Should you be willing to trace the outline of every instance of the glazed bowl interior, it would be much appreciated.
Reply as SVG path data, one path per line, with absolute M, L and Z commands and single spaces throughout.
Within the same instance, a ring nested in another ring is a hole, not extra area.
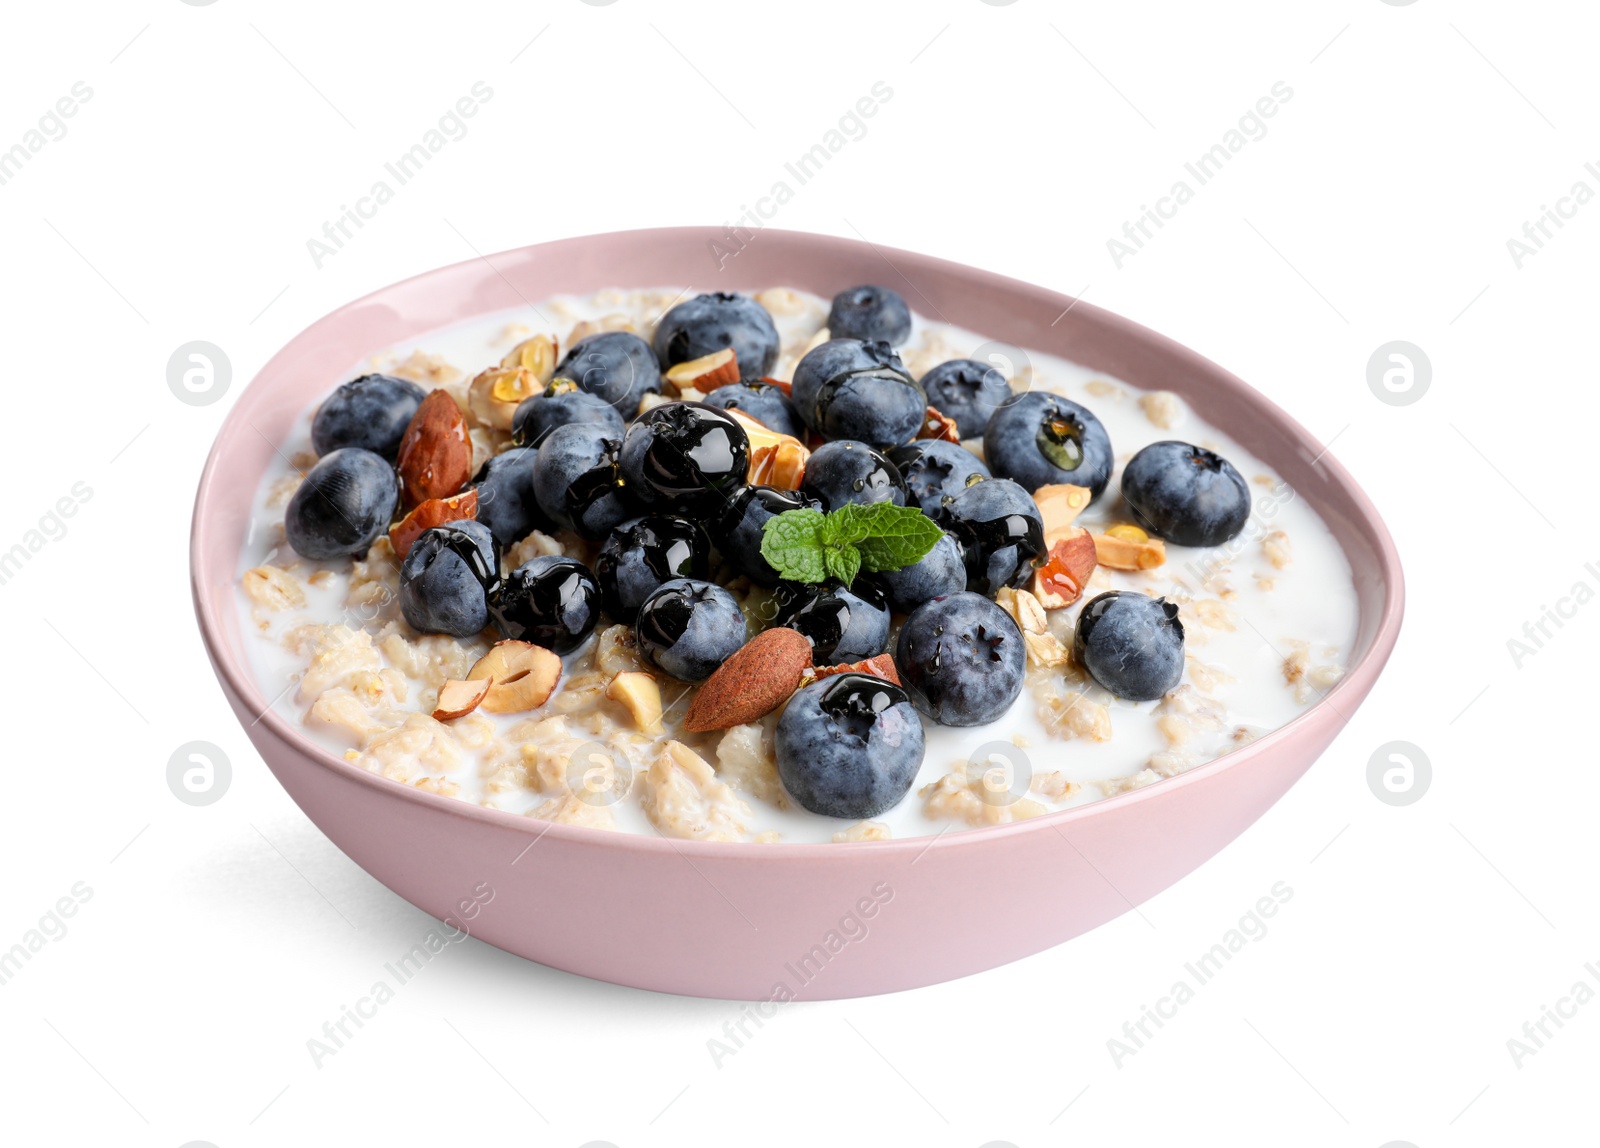
M 1071 831 L 1105 851 L 1090 868 L 1116 885 L 1117 899 L 1089 893 L 1033 928 L 1008 930 L 1003 915 L 988 921 L 989 940 L 954 943 L 897 971 L 840 974 L 821 995 L 849 995 L 926 983 L 1010 960 L 1096 926 L 1165 887 L 1207 858 L 1269 807 L 1320 753 L 1372 686 L 1398 635 L 1404 596 L 1396 548 L 1375 509 L 1348 474 L 1303 427 L 1228 372 L 1174 342 L 1098 308 L 1040 288 L 937 259 L 836 238 L 764 229 L 734 257 L 720 259 L 712 244 L 727 242 L 721 228 L 675 228 L 577 238 L 528 247 L 431 271 L 344 306 L 302 332 L 260 370 L 226 418 L 200 482 L 192 530 L 192 590 L 203 638 L 225 691 L 251 737 L 295 798 L 339 846 L 397 891 L 439 916 L 442 893 L 386 855 L 386 842 L 362 840 L 328 801 L 365 801 L 411 823 L 440 827 L 437 844 L 456 832 L 539 837 L 603 869 L 602 858 L 693 856 L 730 890 L 747 879 L 777 882 L 797 873 L 790 916 L 804 915 L 804 866 L 818 874 L 854 864 L 892 866 L 923 855 L 928 838 L 842 844 L 688 842 L 543 822 L 416 790 L 368 772 L 322 747 L 276 710 L 252 672 L 237 604 L 237 565 L 250 524 L 254 494 L 305 410 L 368 355 L 442 327 L 519 307 L 540 330 L 531 301 L 611 287 L 685 287 L 687 292 L 791 286 L 825 297 L 858 283 L 881 283 L 900 291 L 915 311 L 1026 349 L 1057 355 L 1142 388 L 1173 391 L 1274 469 L 1327 523 L 1353 570 L 1359 621 L 1345 676 L 1322 703 L 1249 745 L 1158 784 L 1030 820 L 944 835 L 934 853 L 980 858 L 989 843 L 1015 845 L 1018 855 L 1043 836 Z M 708 995 L 747 996 L 754 979 L 742 979 L 737 962 L 755 960 L 736 930 L 728 942 L 723 974 L 652 967 L 543 947 L 509 926 L 486 939 L 535 959 L 623 983 Z M 1190 819 L 1215 802 L 1229 813 L 1208 827 L 1161 819 L 1186 789 Z M 924 951 L 940 917 L 930 907 L 925 927 L 910 911 L 892 927 Z M 786 943 L 785 920 L 757 916 L 767 942 Z M 663 953 L 678 951 L 665 917 L 652 938 Z M 686 933 L 680 942 L 684 962 L 706 941 Z M 930 863 L 917 871 L 933 878 L 943 866 Z M 1143 806 L 1149 825 L 1130 818 Z M 988 912 L 975 899 L 969 913 Z

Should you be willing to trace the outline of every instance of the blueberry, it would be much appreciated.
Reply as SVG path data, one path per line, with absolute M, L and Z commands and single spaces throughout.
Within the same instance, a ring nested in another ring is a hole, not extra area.
M 990 418 L 1013 394 L 1004 376 L 990 364 L 973 359 L 956 359 L 939 364 L 923 375 L 921 382 L 928 402 L 942 414 L 956 420 L 959 434 L 963 439 L 981 436 Z
M 285 516 L 285 532 L 291 548 L 308 559 L 327 559 L 350 556 L 361 557 L 389 527 L 399 500 L 398 482 L 392 466 L 381 455 L 355 446 L 326 453 L 313 467 L 291 497 Z
M 812 349 L 796 365 L 790 394 L 795 408 L 807 425 L 827 438 L 852 438 L 855 432 L 868 436 L 860 440 L 889 447 L 910 440 L 920 427 L 926 413 L 926 398 L 888 342 L 835 338 Z
M 910 335 L 912 322 L 910 311 L 903 297 L 893 290 L 878 286 L 860 286 L 839 293 L 833 298 L 826 325 L 832 337 L 884 341 L 895 346 L 905 343 Z
M 990 477 L 990 471 L 976 455 L 958 444 L 936 439 L 923 439 L 901 445 L 888 452 L 888 457 L 900 472 L 907 489 L 907 505 L 918 507 L 929 517 L 940 521 L 950 501 L 976 482 Z
M 514 448 L 488 458 L 471 483 L 478 493 L 477 520 L 488 526 L 499 545 L 509 547 L 537 529 L 550 528 L 550 523 L 539 506 L 534 493 L 532 477 L 538 454 L 534 449 Z
M 1177 604 L 1131 591 L 1111 591 L 1093 598 L 1082 609 L 1076 623 L 1073 655 L 1099 685 L 1121 698 L 1142 701 L 1158 699 L 1177 686 L 1185 668 L 1184 633 Z
M 371 451 L 393 463 L 406 428 L 427 393 L 412 381 L 379 374 L 369 374 L 342 384 L 321 404 L 312 421 L 311 436 L 314 450 L 320 456 L 342 448 L 355 447 Z
M 806 464 L 800 492 L 819 501 L 825 510 L 833 510 L 848 503 L 871 504 L 888 501 L 900 507 L 906 505 L 906 491 L 904 482 L 895 466 L 882 453 L 863 443 L 840 440 L 823 444 L 812 452 Z
M 639 648 L 650 662 L 674 678 L 688 682 L 702 682 L 745 643 L 747 632 L 745 618 L 731 593 L 714 583 L 680 577 L 664 583 L 641 604 L 635 626 Z
M 812 643 L 814 664 L 825 665 L 862 660 L 884 652 L 887 647 L 890 622 L 890 613 L 884 591 L 866 579 L 859 579 L 852 588 L 835 581 L 822 584 L 789 584 L 782 588 L 775 624 L 795 629 Z
M 992 597 L 1004 586 L 1022 586 L 1047 554 L 1041 514 L 1031 495 L 1015 482 L 1005 479 L 990 479 L 973 484 L 947 505 L 945 524 L 960 544 L 968 566 L 968 589 Z
M 918 711 L 942 725 L 971 726 L 988 723 L 1002 716 L 1020 694 L 1027 656 L 1022 635 L 1012 618 L 991 600 L 966 591 L 930 600 L 912 612 L 901 628 L 894 660 Z
M 641 506 L 687 513 L 719 512 L 748 478 L 750 451 L 747 433 L 730 414 L 702 402 L 671 402 L 654 407 L 642 414 L 628 429 L 619 454 L 619 469 L 630 495 Z
M 908 614 L 927 600 L 965 590 L 967 583 L 967 572 L 961 548 L 953 535 L 947 533 L 942 535 L 932 549 L 916 563 L 896 570 L 880 572 L 873 576 L 883 588 L 893 609 Z
M 761 554 L 764 524 L 776 515 L 795 509 L 823 509 L 821 501 L 797 491 L 786 491 L 760 485 L 750 485 L 737 493 L 721 515 L 713 520 L 712 528 L 718 548 L 725 560 L 739 572 L 763 587 L 776 585 L 781 577 Z
M 1121 491 L 1135 521 L 1149 532 L 1178 545 L 1199 547 L 1217 545 L 1238 535 L 1248 520 L 1252 500 L 1246 480 L 1230 462 L 1209 450 L 1183 442 L 1167 440 L 1144 446 L 1125 466 L 1121 481 Z
M 595 395 L 612 405 L 625 419 L 635 417 L 645 393 L 660 392 L 660 368 L 655 354 L 643 338 L 631 332 L 609 330 L 578 340 L 556 367 L 553 379 L 571 379 L 585 392 Z
M 571 423 L 590 423 L 606 429 L 619 439 L 625 432 L 625 420 L 615 407 L 599 396 L 580 389 L 564 380 L 558 380 L 543 392 L 523 400 L 515 410 L 511 431 L 513 443 L 518 446 L 538 446 L 557 427 Z
M 703 357 L 729 347 L 733 348 L 742 378 L 759 377 L 769 374 L 779 352 L 779 337 L 770 315 L 762 306 L 746 295 L 726 292 L 698 295 L 671 308 L 659 321 L 654 335 L 653 346 L 662 368 Z
M 402 563 L 399 574 L 399 602 L 406 621 L 418 631 L 465 637 L 478 633 L 490 623 L 490 601 L 500 590 L 498 549 L 488 528 L 477 521 L 465 520 L 426 530 L 414 541 Z
M 779 775 L 784 787 L 800 806 L 818 815 L 857 820 L 875 817 L 897 805 L 910 789 L 924 758 L 924 733 L 921 721 L 903 689 L 873 675 L 845 673 L 816 682 L 793 695 L 774 732 Z
M 683 518 L 664 515 L 649 515 L 622 524 L 613 529 L 599 552 L 595 567 L 606 612 L 621 622 L 633 623 L 641 603 L 663 583 L 676 578 L 707 579 L 709 572 L 709 542 L 699 525 Z
M 764 381 L 747 381 L 720 386 L 706 396 L 705 401 L 708 405 L 725 410 L 737 410 L 753 418 L 772 431 L 804 439 L 805 427 L 790 399 L 780 388 Z
M 614 526 L 635 514 L 624 499 L 616 462 L 620 441 L 615 435 L 594 424 L 571 424 L 554 429 L 537 451 L 531 477 L 534 493 L 540 509 L 557 525 L 592 539 L 603 538 Z
M 1100 422 L 1088 409 L 1060 396 L 1036 390 L 1015 398 L 995 412 L 984 431 L 985 458 L 994 474 L 1015 480 L 1031 492 L 1046 484 L 1068 483 L 1090 489 L 1095 499 L 1105 490 L 1114 462 L 1109 436 Z
M 529 642 L 563 655 L 576 648 L 592 633 L 600 617 L 600 588 L 589 568 L 572 558 L 557 556 L 538 556 L 518 568 L 509 575 L 491 602 L 491 613 L 497 629 L 505 638 Z

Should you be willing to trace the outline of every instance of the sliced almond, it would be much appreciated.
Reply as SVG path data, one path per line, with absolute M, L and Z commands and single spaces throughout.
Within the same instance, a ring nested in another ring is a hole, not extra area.
M 1035 571 L 1032 583 L 1032 593 L 1045 610 L 1059 609 L 1078 600 L 1098 564 L 1098 546 L 1086 528 L 1069 526 L 1050 546 L 1046 562 Z
M 462 717 L 478 708 L 494 685 L 492 676 L 477 680 L 451 680 L 444 683 L 439 692 L 437 704 L 432 714 L 436 720 L 445 721 Z
M 638 729 L 642 733 L 653 736 L 664 733 L 662 722 L 663 709 L 659 687 L 653 676 L 644 672 L 630 671 L 617 674 L 606 688 L 606 697 L 619 702 L 628 709 Z
M 1165 561 L 1165 546 L 1163 540 L 1146 538 L 1142 542 L 1128 537 L 1121 537 L 1108 533 L 1093 535 L 1097 560 L 1100 565 L 1113 569 L 1127 571 L 1145 570 L 1161 566 Z
M 706 356 L 677 364 L 667 369 L 663 377 L 665 382 L 681 392 L 691 388 L 705 395 L 718 387 L 740 381 L 740 373 L 735 353 L 732 348 L 725 348 Z
M 932 406 L 927 406 L 923 423 L 914 437 L 919 440 L 939 440 L 957 443 L 961 441 L 956 420 L 944 415 Z
M 552 335 L 539 334 L 522 341 L 503 357 L 500 365 L 505 368 L 517 368 L 530 371 L 542 385 L 548 383 L 553 374 L 559 355 L 558 343 Z
M 1048 484 L 1038 488 L 1033 496 L 1043 519 L 1045 540 L 1048 544 L 1068 535 L 1076 518 L 1089 504 L 1092 498 L 1091 489 L 1070 484 Z
M 545 648 L 523 641 L 505 640 L 498 643 L 473 665 L 467 676 L 471 682 L 490 677 L 492 684 L 481 703 L 482 709 L 492 713 L 519 713 L 537 708 L 550 698 L 561 675 L 562 665 L 560 658 Z
M 745 429 L 750 447 L 750 462 L 747 475 L 747 482 L 788 490 L 798 490 L 803 477 L 810 450 L 796 438 L 772 430 L 743 412 L 733 409 L 726 412 Z
M 396 462 L 404 506 L 408 509 L 432 499 L 445 499 L 457 494 L 471 477 L 472 448 L 464 415 L 448 391 L 437 389 L 427 395 L 409 423 L 399 446 Z
M 475 519 L 478 505 L 478 491 L 474 488 L 445 499 L 430 499 L 411 510 L 402 520 L 391 527 L 388 534 L 397 559 L 404 559 L 411 546 L 424 531 L 448 522 Z
M 468 391 L 468 404 L 473 414 L 483 425 L 495 430 L 510 431 L 517 408 L 523 400 L 543 391 L 545 385 L 534 372 L 523 368 L 492 367 L 481 372 L 473 379 Z
M 811 681 L 844 673 L 861 673 L 878 677 L 897 685 L 904 685 L 891 655 L 886 653 L 855 662 L 814 668 L 810 673 Z

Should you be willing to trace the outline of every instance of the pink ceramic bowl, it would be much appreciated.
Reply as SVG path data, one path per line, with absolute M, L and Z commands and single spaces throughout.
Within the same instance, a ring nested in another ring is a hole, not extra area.
M 1198 867 L 1258 818 L 1309 768 L 1372 688 L 1396 641 L 1402 618 L 1403 576 L 1394 544 L 1368 497 L 1303 427 L 1223 368 L 1127 320 L 1047 290 L 930 257 L 838 238 L 765 230 L 720 269 L 711 241 L 727 242 L 717 228 L 676 228 L 590 236 L 537 245 L 428 272 L 343 307 L 305 330 L 273 358 L 240 396 L 219 434 L 199 485 L 192 531 L 192 589 L 202 634 L 222 687 L 251 740 L 295 802 L 347 855 L 403 898 L 492 944 L 547 965 L 615 983 L 691 995 L 746 999 L 851 997 L 921 986 L 995 967 L 1068 940 L 1131 909 Z M 1355 571 L 1360 621 L 1348 672 L 1327 699 L 1281 729 L 1176 778 L 1096 803 L 1019 823 L 925 838 L 854 844 L 723 844 L 619 834 L 537 821 L 418 791 L 367 772 L 322 749 L 272 709 L 249 668 L 235 606 L 235 572 L 255 489 L 301 412 L 361 356 L 432 329 L 561 293 L 586 294 L 603 287 L 688 284 L 697 290 L 747 290 L 788 284 L 823 296 L 865 281 L 900 289 L 915 309 L 1020 346 L 1058 354 L 1142 387 L 1174 390 L 1274 468 L 1329 524 Z

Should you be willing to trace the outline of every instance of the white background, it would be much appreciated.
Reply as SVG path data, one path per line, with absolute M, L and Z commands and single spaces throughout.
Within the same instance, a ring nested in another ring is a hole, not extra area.
M 1518 669 L 1505 643 L 1600 561 L 1592 499 L 1596 206 L 1586 207 L 1519 271 L 1505 243 L 1599 161 L 1591 5 L 1379 0 L 1129 5 L 811 0 L 803 4 L 359 3 L 128 1 L 7 7 L 0 90 L 0 149 L 12 145 L 78 80 L 94 95 L 0 193 L 7 452 L 0 549 L 8 548 L 78 481 L 94 496 L 0 593 L 8 634 L 4 688 L 12 732 L 0 795 L 0 950 L 10 946 L 80 880 L 93 896 L 0 993 L 0 1100 L 8 1143 L 416 1144 L 468 1132 L 537 1145 L 897 1141 L 949 1145 L 1189 1141 L 1359 1146 L 1578 1142 L 1600 1045 L 1600 1003 L 1585 1006 L 1519 1068 L 1506 1044 L 1600 959 L 1595 893 L 1594 639 L 1600 611 L 1586 606 Z M 960 982 L 879 999 L 791 1006 L 718 1069 L 705 1048 L 737 1006 L 636 992 L 552 972 L 471 940 L 424 970 L 339 1054 L 314 1068 L 305 1043 L 432 925 L 345 859 L 280 792 L 226 708 L 200 649 L 185 584 L 188 514 L 203 455 L 236 393 L 274 349 L 327 310 L 397 278 L 480 253 L 613 228 L 730 221 L 880 79 L 893 99 L 773 223 L 946 256 L 1076 294 L 1170 334 L 1252 381 L 1325 440 L 1374 497 L 1399 541 L 1410 580 L 1409 614 L 1398 652 L 1371 699 L 1308 778 L 1220 856 L 1142 909 L 1052 952 Z M 494 97 L 433 163 L 319 271 L 305 244 L 480 79 Z M 1117 269 L 1105 243 L 1280 80 L 1293 100 L 1144 250 Z M 1136 1055 L 1115 1066 L 1106 1045 L 1279 880 L 1294 896 L 1256 940 Z M 211 407 L 184 406 L 166 389 L 167 356 L 193 338 L 218 343 L 234 364 L 233 392 Z M 164 782 L 169 754 L 200 738 L 232 757 L 232 789 L 206 809 L 179 804 Z M 1394 338 L 1426 350 L 1434 383 L 1414 406 L 1387 406 L 1367 389 L 1367 357 Z M 1372 751 L 1401 738 L 1432 759 L 1432 789 L 1404 809 L 1380 803 L 1365 782 Z

